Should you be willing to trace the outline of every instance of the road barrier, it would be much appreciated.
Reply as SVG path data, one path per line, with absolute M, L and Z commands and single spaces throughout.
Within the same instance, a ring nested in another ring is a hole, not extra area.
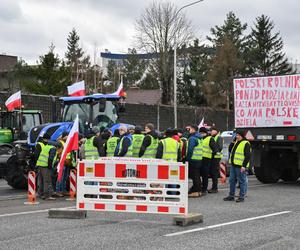
M 76 185 L 77 187 L 76 180 L 76 171 L 77 170 L 74 169 L 70 170 L 70 179 L 69 177 L 70 185 L 70 189 L 69 191 L 70 197 L 65 200 L 69 200 L 74 201 L 76 198 Z
M 222 184 L 226 183 L 226 166 L 222 161 L 220 164 L 220 171 L 221 183 L 224 183 Z
M 99 160 L 84 160 L 79 162 L 77 176 L 77 209 L 82 210 L 107 211 L 149 213 L 166 214 L 187 215 L 188 211 L 188 166 L 182 163 L 172 163 L 156 159 L 149 159 L 104 157 Z
M 33 171 L 29 171 L 28 176 L 28 201 L 26 202 L 24 202 L 24 204 L 29 205 L 35 205 L 40 203 L 36 201 L 36 173 Z

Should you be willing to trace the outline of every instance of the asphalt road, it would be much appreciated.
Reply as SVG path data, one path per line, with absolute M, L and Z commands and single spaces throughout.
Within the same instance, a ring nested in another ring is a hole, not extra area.
M 254 178 L 250 177 L 248 197 L 244 203 L 225 202 L 221 199 L 228 194 L 228 185 L 222 186 L 218 194 L 212 194 L 205 197 L 189 200 L 189 212 L 201 212 L 204 217 L 204 223 L 186 227 L 172 226 L 172 216 L 162 215 L 98 212 L 88 212 L 88 217 L 82 220 L 62 219 L 48 219 L 47 209 L 54 207 L 68 207 L 75 206 L 74 202 L 66 201 L 62 198 L 55 201 L 42 201 L 39 205 L 29 206 L 24 205 L 24 192 L 15 191 L 5 186 L 5 182 L 0 180 L 0 249 L 146 249 L 290 249 L 300 249 L 300 182 L 294 183 L 281 183 L 269 185 L 263 185 Z M 7 196 L 13 197 L 10 199 L 2 198 Z

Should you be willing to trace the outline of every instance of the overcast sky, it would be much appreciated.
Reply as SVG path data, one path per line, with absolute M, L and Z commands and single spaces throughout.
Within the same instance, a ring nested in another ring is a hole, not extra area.
M 59 55 L 63 56 L 66 50 L 66 38 L 74 26 L 81 37 L 81 45 L 94 59 L 94 52 L 97 47 L 98 62 L 99 64 L 99 53 L 106 48 L 115 53 L 126 53 L 128 48 L 133 47 L 134 27 L 135 21 L 153 0 L 0 0 L 0 52 L 21 57 L 30 64 L 35 63 L 39 56 L 47 52 L 49 45 L 53 42 Z M 233 11 L 241 20 L 251 26 L 258 15 L 267 14 L 274 21 L 276 31 L 280 32 L 285 44 L 284 50 L 290 61 L 300 63 L 300 0 L 204 0 L 204 1 L 185 10 L 185 14 L 192 22 L 195 29 L 195 36 L 204 41 L 211 27 L 222 24 L 228 12 Z M 170 0 L 179 7 L 194 1 L 192 0 Z

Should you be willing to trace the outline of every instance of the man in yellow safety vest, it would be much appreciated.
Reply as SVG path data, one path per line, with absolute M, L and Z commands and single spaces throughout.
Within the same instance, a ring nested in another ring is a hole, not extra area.
M 223 154 L 222 155 L 223 149 L 223 139 L 220 134 L 220 133 L 216 127 L 212 127 L 211 130 L 211 135 L 215 141 L 218 147 L 218 152 L 215 154 L 213 160 L 212 158 L 212 162 L 210 170 L 210 175 L 212 179 L 212 188 L 208 190 L 208 193 L 217 193 L 218 191 L 218 180 L 220 168 L 220 162 L 222 158 Z
M 156 155 L 156 158 L 161 159 L 163 159 L 172 162 L 180 162 L 181 160 L 181 154 L 180 143 L 179 143 L 174 139 L 172 137 L 174 134 L 174 130 L 168 128 L 165 133 L 166 137 L 159 142 Z
M 193 180 L 193 185 L 189 191 L 189 197 L 195 198 L 201 196 L 201 184 L 200 173 L 202 158 L 202 150 L 203 152 L 202 143 L 202 138 L 200 134 L 198 133 L 198 129 L 197 125 L 191 125 L 189 132 L 190 132 L 186 147 L 186 157 L 185 159 L 188 163 L 189 169 L 189 178 Z
M 157 150 L 158 144 L 158 136 L 154 128 L 154 125 L 151 123 L 149 123 L 145 125 L 145 130 L 146 134 L 143 140 L 143 142 L 139 153 L 139 157 L 144 158 L 155 158 Z
M 135 126 L 134 133 L 133 135 L 132 133 L 133 143 L 133 157 L 137 158 L 139 157 L 139 153 L 143 143 L 144 138 L 144 134 L 142 134 L 142 128 L 139 126 Z
M 239 197 L 235 202 L 242 202 L 244 201 L 247 190 L 248 183 L 246 170 L 249 169 L 250 165 L 251 151 L 251 146 L 249 141 L 244 137 L 245 133 L 243 130 L 236 129 L 236 141 L 231 151 L 229 162 L 231 164 L 229 181 L 230 185 L 230 191 L 228 196 L 224 198 L 224 201 L 234 201 L 236 185 L 237 180 L 240 185 L 240 190 Z
M 203 154 L 201 167 L 202 187 L 202 196 L 206 195 L 207 193 L 208 181 L 208 177 L 210 169 L 212 165 L 212 161 L 219 150 L 216 142 L 211 135 L 209 135 L 208 131 L 205 127 L 201 127 L 199 131 L 203 137 L 203 142 L 202 146 L 203 150 Z
M 53 165 L 54 157 L 55 159 L 56 150 L 55 146 L 49 144 L 48 141 L 50 140 L 50 136 L 46 133 L 42 136 L 42 140 L 37 143 L 35 150 L 36 166 L 38 170 L 38 192 L 39 196 L 43 199 L 52 200 L 56 200 L 53 196 L 54 193 L 52 185 L 52 181 L 51 174 Z
M 118 148 L 116 153 L 115 156 L 124 157 L 132 157 L 132 136 L 128 131 L 126 126 L 125 125 L 121 125 L 119 129 L 120 136 L 120 140 L 118 144 Z

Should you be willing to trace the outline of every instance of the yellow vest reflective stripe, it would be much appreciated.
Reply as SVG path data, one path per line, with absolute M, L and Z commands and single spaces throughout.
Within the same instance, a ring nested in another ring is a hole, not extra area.
M 243 166 L 243 163 L 245 158 L 244 151 L 246 144 L 250 144 L 249 142 L 245 140 L 246 141 L 241 141 L 238 145 L 235 151 L 233 158 L 233 164 L 241 167 Z M 246 167 L 247 168 L 249 167 L 250 163 L 249 161 Z
M 139 157 L 139 153 L 143 142 L 144 136 L 143 134 L 134 134 L 132 135 L 133 141 L 132 139 L 133 151 L 132 156 L 137 158 Z
M 71 159 L 72 157 L 71 158 L 71 153 L 68 153 L 66 157 L 66 159 Z M 61 145 L 62 143 L 63 149 L 65 145 L 65 142 L 62 140 L 60 140 Z
M 106 155 L 108 157 L 113 157 L 118 144 L 119 138 L 119 137 L 114 136 L 110 138 L 109 138 L 107 142 L 106 143 L 107 146 L 106 147 L 107 150 Z
M 213 157 L 216 158 L 220 158 L 220 160 L 223 156 L 223 150 L 222 148 L 221 152 L 217 152 L 217 154 Z M 220 133 L 219 133 L 214 137 L 213 137 L 216 142 L 217 142 L 220 136 Z M 222 138 L 221 139 L 222 141 Z
M 198 145 L 194 147 L 193 152 L 191 159 L 192 160 L 202 160 L 203 154 L 203 148 L 202 143 L 203 145 L 203 140 L 198 138 L 197 139 Z M 189 140 L 187 143 L 187 146 L 186 153 L 188 149 Z
M 94 136 L 90 138 L 85 141 L 84 145 L 84 149 L 85 159 L 89 160 L 98 159 L 99 157 L 98 149 L 93 145 L 93 143 L 95 136 Z
M 130 139 L 131 143 L 131 144 L 128 148 L 127 153 L 123 156 L 126 157 L 132 157 L 132 147 L 133 149 L 132 143 L 132 139 L 128 136 L 123 136 L 120 142 L 119 151 L 119 155 L 122 150 L 122 147 L 124 138 L 126 138 Z
M 210 143 L 211 136 L 207 136 L 207 137 L 203 139 L 203 157 L 207 158 L 212 159 L 212 151 L 209 145 Z
M 158 139 L 153 137 L 152 135 L 148 135 L 151 137 L 151 143 L 146 149 L 142 157 L 143 158 L 155 158 L 156 156 L 158 144 Z
M 44 145 L 44 144 L 40 142 L 38 143 L 41 147 L 41 151 L 37 161 L 36 165 L 40 167 L 48 167 L 49 154 L 50 150 L 54 147 L 50 145 Z
M 162 159 L 172 162 L 177 162 L 178 155 L 179 143 L 175 140 L 171 138 L 166 138 L 161 141 L 163 145 L 163 154 Z

